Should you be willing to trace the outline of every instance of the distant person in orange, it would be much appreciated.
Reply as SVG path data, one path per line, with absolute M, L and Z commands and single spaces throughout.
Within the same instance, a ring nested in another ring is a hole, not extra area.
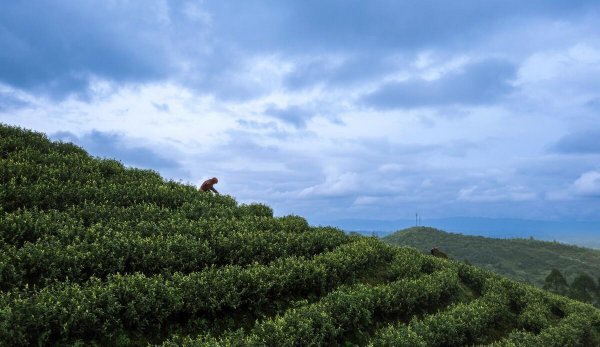
M 214 188 L 214 184 L 216 184 L 218 183 L 218 179 L 215 177 L 212 178 L 207 180 L 203 182 L 199 190 L 202 192 L 212 191 L 213 192 L 218 195 L 219 195 L 219 192 Z

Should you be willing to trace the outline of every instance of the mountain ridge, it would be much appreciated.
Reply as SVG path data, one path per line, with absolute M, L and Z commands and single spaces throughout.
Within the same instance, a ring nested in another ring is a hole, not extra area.
M 545 241 L 554 241 L 591 248 L 600 249 L 600 240 L 597 235 L 600 231 L 600 221 L 550 221 L 521 219 L 495 218 L 453 217 L 451 218 L 431 218 L 421 222 L 420 226 L 427 226 L 451 232 L 474 236 L 480 236 L 496 238 L 533 238 Z M 415 220 L 406 219 L 388 220 L 362 219 L 341 219 L 339 220 L 332 220 L 327 223 L 319 223 L 334 225 L 350 232 L 357 232 L 368 235 L 386 236 L 400 230 L 415 227 Z

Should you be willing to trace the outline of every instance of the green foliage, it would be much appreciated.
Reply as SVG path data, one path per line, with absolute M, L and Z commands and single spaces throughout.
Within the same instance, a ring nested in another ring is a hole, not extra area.
M 574 279 L 570 287 L 569 296 L 575 299 L 585 302 L 589 302 L 593 303 L 596 299 L 597 287 L 598 287 L 593 278 L 586 274 L 581 273 Z
M 516 330 L 512 332 L 506 337 L 487 346 L 493 347 L 534 346 L 554 347 L 575 346 L 579 346 L 583 347 L 600 345 L 600 335 L 597 328 L 600 324 L 600 315 L 598 311 L 592 312 L 587 312 L 591 315 L 587 317 L 581 307 L 576 307 L 571 304 L 565 304 L 565 306 L 570 306 L 570 314 L 562 319 L 556 324 L 547 326 L 538 333 L 531 332 L 526 330 Z
M 553 269 L 546 279 L 546 282 L 543 288 L 552 292 L 563 295 L 566 295 L 576 300 L 593 304 L 600 308 L 600 282 L 598 285 L 591 276 L 581 272 L 573 281 L 570 286 L 562 276 L 558 270 Z
M 0 124 L 0 346 L 49 345 L 101 345 L 122 346 L 151 344 L 205 346 L 391 345 L 396 346 L 440 346 L 481 344 L 541 346 L 564 345 L 599 346 L 600 324 L 599 311 L 590 306 L 501 277 L 489 271 L 457 261 L 432 257 L 415 249 L 390 246 L 377 239 L 345 234 L 334 227 L 312 227 L 301 216 L 274 217 L 272 208 L 262 204 L 239 204 L 230 196 L 200 194 L 194 186 L 164 180 L 154 171 L 126 168 L 118 161 L 94 158 L 72 144 L 50 141 L 43 135 Z M 599 289 L 590 280 L 579 276 L 571 286 L 593 296 Z M 448 248 L 451 258 L 458 258 Z
M 376 286 L 361 284 L 349 287 L 343 287 L 327 295 L 316 303 L 288 310 L 282 316 L 266 320 L 258 324 L 246 335 L 235 332 L 225 335 L 216 343 L 224 345 L 234 344 L 242 337 L 244 345 L 294 346 L 303 345 L 339 345 L 345 341 L 366 342 L 371 330 L 382 320 L 405 319 L 413 315 L 432 311 L 457 297 L 460 287 L 460 281 L 455 271 L 440 271 L 414 279 L 400 279 L 387 284 Z M 179 341 L 186 345 L 193 345 L 208 340 L 204 335 L 196 339 L 180 340 L 176 337 L 173 342 Z
M 241 216 L 270 217 L 273 217 L 273 211 L 270 207 L 263 204 L 257 203 L 252 203 L 250 204 L 243 204 L 239 206 L 238 211 L 239 211 L 238 215 Z
M 568 292 L 569 286 L 565 278 L 558 269 L 552 269 L 550 274 L 546 277 L 543 288 L 544 289 L 551 291 L 555 293 L 564 295 Z
M 551 269 L 557 269 L 569 283 L 581 272 L 586 273 L 594 277 L 600 277 L 600 251 L 552 242 L 547 242 L 525 239 L 498 239 L 449 233 L 426 227 L 418 227 L 399 231 L 382 239 L 391 244 L 414 247 L 426 253 L 434 246 L 438 246 L 452 259 L 467 261 L 471 264 L 489 269 L 513 279 L 533 284 L 540 287 L 545 286 L 548 273 Z
M 301 233 L 306 231 L 310 229 L 309 225 L 306 219 L 300 216 L 293 215 L 289 215 L 287 216 L 279 217 L 279 220 L 286 224 L 287 228 L 287 230 L 293 230 L 296 232 Z
M 487 281 L 483 296 L 469 302 L 457 303 L 445 310 L 425 317 L 421 319 L 417 318 L 413 320 L 408 324 L 393 324 L 376 332 L 372 344 L 376 346 L 458 346 L 484 342 L 490 339 L 490 335 L 494 336 L 494 329 L 503 328 L 508 324 L 513 315 L 510 308 L 510 298 L 503 282 L 490 277 Z
M 52 340 L 91 336 L 100 331 L 110 338 L 122 330 L 143 332 L 160 326 L 175 316 L 185 316 L 189 319 L 202 316 L 211 317 L 225 310 L 244 308 L 256 312 L 271 301 L 284 300 L 303 294 L 320 295 L 344 283 L 353 283 L 358 275 L 368 270 L 370 266 L 390 259 L 392 250 L 384 245 L 373 240 L 367 239 L 341 246 L 336 250 L 318 255 L 309 260 L 296 257 L 281 258 L 269 265 L 258 264 L 243 268 L 236 266 L 213 267 L 188 275 L 176 273 L 171 276 L 156 276 L 148 277 L 141 274 L 123 275 L 112 275 L 104 282 L 93 279 L 83 285 L 62 283 L 46 287 L 41 291 L 25 296 L 8 294 L 1 297 L 0 309 L 6 312 L 5 318 L 13 323 L 8 337 L 0 334 L 0 341 L 23 344 L 29 344 L 45 336 Z

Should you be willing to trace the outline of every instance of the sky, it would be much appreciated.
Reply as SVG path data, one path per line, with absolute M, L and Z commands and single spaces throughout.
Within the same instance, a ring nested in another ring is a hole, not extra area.
M 196 1 L 172 0 L 116 1 L 15 0 L 0 3 L 0 122 L 46 133 L 51 139 L 74 142 L 94 155 L 118 159 L 126 165 L 156 170 L 166 178 L 198 185 L 214 175 L 220 179 L 216 188 L 243 203 L 260 202 L 272 206 L 277 215 L 295 214 L 305 216 L 311 223 L 334 224 L 340 220 L 382 220 L 411 219 L 417 212 L 424 218 L 499 218 L 552 221 L 600 221 L 600 2 L 580 0 L 464 0 L 448 1 L 414 0 Z

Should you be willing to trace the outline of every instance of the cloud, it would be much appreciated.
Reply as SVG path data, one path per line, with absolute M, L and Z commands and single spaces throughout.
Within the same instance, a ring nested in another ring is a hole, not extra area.
M 382 197 L 372 196 L 360 196 L 356 198 L 352 204 L 354 206 L 363 206 L 374 205 L 380 203 L 382 199 Z
M 31 105 L 31 103 L 23 99 L 12 92 L 0 90 L 0 112 L 5 112 L 17 109 L 26 107 Z
M 246 129 L 261 130 L 277 130 L 277 126 L 276 122 L 272 121 L 266 122 L 262 122 L 251 120 L 242 119 L 238 119 L 237 122 L 241 127 Z
M 285 108 L 281 108 L 274 106 L 269 106 L 264 112 L 265 115 L 273 117 L 282 121 L 293 125 L 298 128 L 306 128 L 306 122 L 316 114 L 308 109 L 293 105 Z
M 73 94 L 85 95 L 94 79 L 122 83 L 141 83 L 161 81 L 174 81 L 223 98 L 252 98 L 268 93 L 272 81 L 257 81 L 266 76 L 278 80 L 280 72 L 253 71 L 253 67 L 270 55 L 278 56 L 295 66 L 282 84 L 291 89 L 299 89 L 322 81 L 335 86 L 380 78 L 403 62 L 397 57 L 437 47 L 441 50 L 462 49 L 468 44 L 489 39 L 490 34 L 506 25 L 512 19 L 533 15 L 546 18 L 582 13 L 594 5 L 593 1 L 570 2 L 533 0 L 526 3 L 496 0 L 483 2 L 468 0 L 440 3 L 434 0 L 420 1 L 309 1 L 300 3 L 275 1 L 232 3 L 224 1 L 206 2 L 149 0 L 116 4 L 112 2 L 35 0 L 31 2 L 10 1 L 0 4 L 0 48 L 0 81 L 17 88 L 61 99 Z M 306 59 L 307 56 L 343 57 L 341 64 L 331 64 L 328 59 Z
M 159 170 L 167 169 L 171 170 L 180 168 L 180 164 L 175 160 L 157 153 L 153 150 L 142 145 L 135 144 L 131 144 L 131 140 L 120 134 L 94 130 L 81 136 L 68 132 L 58 132 L 50 135 L 50 139 L 72 142 L 82 147 L 92 155 L 102 157 L 120 160 L 128 165 Z
M 170 108 L 168 107 L 170 106 L 166 103 L 158 103 L 152 102 L 152 104 L 156 110 L 162 112 L 166 112 L 168 113 Z
M 281 149 L 278 147 L 273 145 L 261 143 L 261 136 L 257 134 L 253 134 L 246 131 L 232 130 L 227 132 L 229 139 L 227 142 L 223 142 L 220 146 L 216 148 L 216 152 L 224 152 L 230 154 L 230 158 L 225 160 L 231 160 L 234 156 L 240 158 L 262 158 L 266 159 L 277 158 L 281 155 Z
M 328 79 L 338 67 L 336 63 L 325 58 L 314 58 L 307 61 L 298 61 L 293 68 L 284 78 L 283 82 L 286 87 L 293 90 L 313 86 L 313 85 L 327 81 Z
M 384 77 L 388 73 L 392 73 L 397 67 L 403 63 L 407 63 L 407 59 L 401 59 L 397 57 L 391 59 L 385 55 L 352 52 L 341 55 L 335 55 L 331 57 L 320 57 L 305 59 L 299 59 L 291 70 L 283 79 L 283 85 L 291 90 L 296 90 L 311 87 L 318 84 L 323 84 L 330 88 L 348 88 L 348 86 L 367 81 L 376 80 Z
M 595 99 L 600 95 L 600 47 L 596 39 L 600 32 L 596 29 L 591 29 L 587 23 L 592 19 L 582 18 L 579 28 L 575 25 L 561 26 L 562 31 L 569 32 L 569 38 L 556 40 L 555 46 L 541 48 L 523 59 L 519 68 L 518 77 L 515 81 L 515 86 L 519 89 L 518 98 L 520 102 L 515 108 L 527 109 L 533 106 L 548 116 L 571 118 L 579 118 L 578 129 L 597 129 L 597 119 L 598 109 L 594 104 Z M 596 12 L 596 16 L 591 16 L 597 23 L 600 12 Z M 587 118 L 588 125 L 582 122 Z
M 247 52 L 237 49 L 235 45 L 219 42 L 213 44 L 210 50 L 194 57 L 188 64 L 189 66 L 179 81 L 184 84 L 202 93 L 209 94 L 227 102 L 241 102 L 259 98 L 267 94 L 275 88 L 279 88 L 280 81 L 287 71 L 289 63 L 286 59 L 280 58 L 278 54 L 267 52 Z
M 457 201 L 474 202 L 495 202 L 508 201 L 519 202 L 530 201 L 536 199 L 537 195 L 526 187 L 520 186 L 493 187 L 491 188 L 481 188 L 477 185 L 461 189 L 458 194 Z
M 400 173 L 406 170 L 408 166 L 404 165 L 395 163 L 386 163 L 384 164 L 383 164 L 378 167 L 378 171 L 382 172 L 383 173 Z
M 299 194 L 300 197 L 317 196 L 336 197 L 340 197 L 360 191 L 361 187 L 358 174 L 354 172 L 345 172 L 340 174 L 332 174 L 327 175 L 325 181 L 319 184 L 305 188 Z
M 468 65 L 462 69 L 449 72 L 437 79 L 432 80 L 418 79 L 411 79 L 400 82 L 390 82 L 383 85 L 376 91 L 365 96 L 362 101 L 367 105 L 380 109 L 386 109 L 452 105 L 457 104 L 475 105 L 491 103 L 500 99 L 512 90 L 510 80 L 515 76 L 516 68 L 510 62 L 499 60 L 486 60 Z
M 600 197 L 600 171 L 590 171 L 582 174 L 573 184 L 573 189 L 577 194 L 585 196 Z
M 600 130 L 588 130 L 590 131 L 578 132 L 569 134 L 563 137 L 550 147 L 550 151 L 552 152 L 564 154 L 600 154 Z
M 533 0 L 526 3 L 514 0 L 497 0 L 482 2 L 474 0 L 443 2 L 432 0 L 391 1 L 385 0 L 364 2 L 356 0 L 348 1 L 339 0 L 325 1 L 282 2 L 273 0 L 264 2 L 230 3 L 223 1 L 208 3 L 208 10 L 214 14 L 214 31 L 222 34 L 225 39 L 236 38 L 240 45 L 249 50 L 266 50 L 273 49 L 304 53 L 312 53 L 324 50 L 343 51 L 387 50 L 391 47 L 400 47 L 404 50 L 413 50 L 436 46 L 461 46 L 478 39 L 488 39 L 489 30 L 497 26 L 506 24 L 510 18 L 520 18 L 533 15 L 551 17 L 557 15 L 566 16 L 575 12 L 583 11 L 594 5 L 593 0 L 572 2 L 564 0 L 549 2 L 541 0 Z
M 0 81 L 24 90 L 31 90 L 57 98 L 63 98 L 67 95 L 85 93 L 93 80 L 98 78 L 119 82 L 143 82 L 167 78 L 173 71 L 177 62 L 174 58 L 185 48 L 188 40 L 197 39 L 204 24 L 185 16 L 179 2 L 148 1 L 143 3 L 130 2 L 117 4 L 110 2 L 81 1 L 75 2 L 63 0 L 54 1 L 38 0 L 31 2 L 3 2 L 0 6 L 0 45 L 2 49 L 0 56 Z M 179 34 L 179 39 L 175 40 L 174 34 Z
M 583 11 L 593 5 L 594 1 L 565 2 L 530 1 L 525 4 L 515 1 L 459 1 L 441 4 L 436 1 L 307 1 L 300 4 L 278 1 L 233 3 L 147 0 L 143 2 L 128 2 L 117 5 L 111 2 L 38 0 L 31 2 L 9 1 L 0 4 L 0 48 L 0 81 L 20 89 L 37 91 L 58 98 L 74 93 L 83 94 L 95 78 L 124 83 L 176 79 L 221 96 L 253 94 L 251 80 L 242 83 L 234 77 L 247 69 L 246 63 L 263 54 L 280 54 L 295 58 L 317 53 L 334 54 L 341 52 L 348 57 L 340 66 L 325 66 L 318 60 L 299 65 L 286 84 L 291 87 L 299 87 L 325 76 L 327 80 L 338 84 L 379 74 L 389 69 L 389 61 L 377 58 L 382 52 L 415 51 L 445 44 L 464 46 L 463 42 L 486 38 L 492 29 L 505 24 L 507 18 L 521 18 L 528 13 L 549 17 Z
M 585 106 L 589 107 L 593 112 L 600 112 L 600 97 L 598 97 L 590 100 L 585 103 Z

